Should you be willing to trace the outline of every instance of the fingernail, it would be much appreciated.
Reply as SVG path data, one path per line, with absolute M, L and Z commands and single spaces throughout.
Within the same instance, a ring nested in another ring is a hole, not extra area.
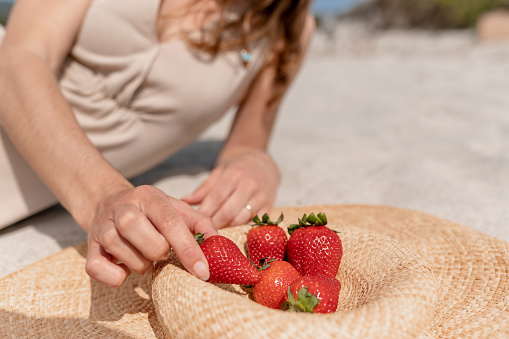
M 193 266 L 193 271 L 198 278 L 203 280 L 206 281 L 209 279 L 210 275 L 207 265 L 202 261 L 197 261 Z

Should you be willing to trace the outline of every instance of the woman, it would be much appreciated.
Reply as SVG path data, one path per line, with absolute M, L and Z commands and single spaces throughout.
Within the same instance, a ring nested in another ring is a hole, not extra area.
M 0 120 L 3 127 L 0 166 L 1 173 L 3 225 L 16 221 L 59 201 L 88 234 L 89 247 L 86 270 L 91 277 L 110 286 L 120 286 L 132 271 L 141 274 L 151 271 L 153 261 L 164 259 L 172 247 L 188 271 L 202 279 L 208 279 L 208 264 L 192 235 L 197 232 L 215 234 L 216 228 L 245 223 L 256 213 L 268 211 L 273 204 L 279 180 L 277 167 L 266 150 L 279 102 L 300 64 L 313 28 L 312 21 L 307 13 L 309 2 L 296 0 L 268 0 L 259 2 L 223 0 L 139 0 L 109 1 L 17 0 L 0 47 Z M 194 193 L 180 201 L 151 186 L 133 187 L 127 179 L 152 167 L 197 137 L 199 133 L 233 106 L 239 107 L 232 128 L 210 176 Z M 189 205 L 199 205 L 198 211 Z

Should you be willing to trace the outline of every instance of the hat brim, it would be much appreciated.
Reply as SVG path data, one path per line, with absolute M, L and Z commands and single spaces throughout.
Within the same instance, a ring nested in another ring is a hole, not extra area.
M 290 223 L 305 214 L 323 212 L 327 214 L 330 224 L 350 225 L 390 237 L 421 256 L 432 270 L 438 284 L 438 294 L 433 318 L 420 334 L 419 338 L 458 337 L 475 337 L 492 338 L 509 336 L 509 243 L 446 220 L 411 210 L 381 206 L 339 205 L 310 206 L 275 208 L 273 214 L 284 213 L 286 223 Z M 90 279 L 85 273 L 86 243 L 66 249 L 12 274 L 0 280 L 0 332 L 4 336 L 25 337 L 93 337 L 124 338 L 166 337 L 157 317 L 151 297 L 151 275 L 140 276 L 133 273 L 121 288 L 109 288 Z
M 165 333 L 171 338 L 314 338 L 318 332 L 321 339 L 342 337 L 372 339 L 414 338 L 422 332 L 433 318 L 438 293 L 436 281 L 432 272 L 425 261 L 412 250 L 386 236 L 350 225 L 327 224 L 328 228 L 339 233 L 344 253 L 336 276 L 341 285 L 337 310 L 328 314 L 316 314 L 288 312 L 268 308 L 257 303 L 251 290 L 237 285 L 211 284 L 197 279 L 185 270 L 176 256 L 157 264 L 152 284 L 152 296 L 157 314 Z M 246 254 L 245 243 L 251 226 L 238 226 L 223 230 L 222 234 L 230 239 Z M 315 239 L 327 245 L 327 240 L 320 237 Z

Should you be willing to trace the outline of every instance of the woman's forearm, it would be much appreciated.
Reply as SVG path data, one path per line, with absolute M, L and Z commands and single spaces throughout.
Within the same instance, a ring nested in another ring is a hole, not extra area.
M 268 64 L 260 73 L 248 92 L 249 94 L 245 99 L 239 108 L 232 125 L 230 132 L 216 163 L 220 164 L 231 158 L 254 150 L 261 151 L 265 151 L 268 145 L 278 108 L 279 100 L 273 103 L 269 106 L 272 91 L 270 90 L 273 85 L 273 81 L 275 70 Z
M 73 216 L 82 227 L 87 228 L 102 197 L 114 194 L 120 190 L 131 187 L 130 183 L 111 167 L 89 140 L 77 122 L 68 104 L 60 92 L 54 75 L 43 60 L 37 55 L 28 51 L 17 51 L 16 55 L 4 51 L 0 56 L 0 120 L 16 148 L 35 172 Z
M 0 51 L 0 117 L 14 144 L 30 165 L 84 229 L 88 232 L 88 251 L 85 269 L 92 278 L 110 286 L 120 286 L 132 271 L 142 275 L 150 270 L 154 261 L 166 258 L 170 249 L 174 251 L 189 272 L 206 281 L 209 276 L 207 260 L 194 238 L 194 233 L 218 234 L 210 220 L 182 201 L 170 197 L 162 191 L 150 186 L 143 186 L 135 188 L 114 169 L 91 143 L 75 119 L 69 106 L 61 95 L 53 74 L 43 59 L 29 52 L 18 54 L 16 60 Z
M 312 17 L 308 15 L 301 39 L 301 53 L 289 73 L 289 80 L 284 84 L 276 84 L 274 80 L 276 76 L 276 64 L 274 60 L 275 55 L 269 56 L 269 60 L 249 89 L 248 94 L 242 103 L 238 111 L 229 134 L 222 151 L 218 159 L 218 165 L 231 158 L 254 150 L 261 151 L 266 151 L 271 135 L 278 110 L 284 95 L 300 69 L 314 29 L 314 21 Z M 280 94 L 274 99 L 276 93 Z

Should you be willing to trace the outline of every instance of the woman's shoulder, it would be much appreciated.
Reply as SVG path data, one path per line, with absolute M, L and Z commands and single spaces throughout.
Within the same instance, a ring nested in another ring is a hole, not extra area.
M 3 39 L 1 48 L 3 52 L 16 54 L 26 52 L 36 55 L 46 62 L 53 71 L 57 71 L 71 49 L 78 34 L 90 4 L 94 0 L 73 1 L 51 0 L 41 1 L 17 0 L 10 14 L 7 29 Z
M 112 0 L 106 1 L 93 1 L 85 18 L 79 35 L 76 41 L 76 45 L 81 49 L 93 54 L 98 54 L 108 56 L 125 56 L 145 51 L 158 43 L 155 25 L 156 18 L 159 5 L 159 0 L 124 0 L 120 1 Z

